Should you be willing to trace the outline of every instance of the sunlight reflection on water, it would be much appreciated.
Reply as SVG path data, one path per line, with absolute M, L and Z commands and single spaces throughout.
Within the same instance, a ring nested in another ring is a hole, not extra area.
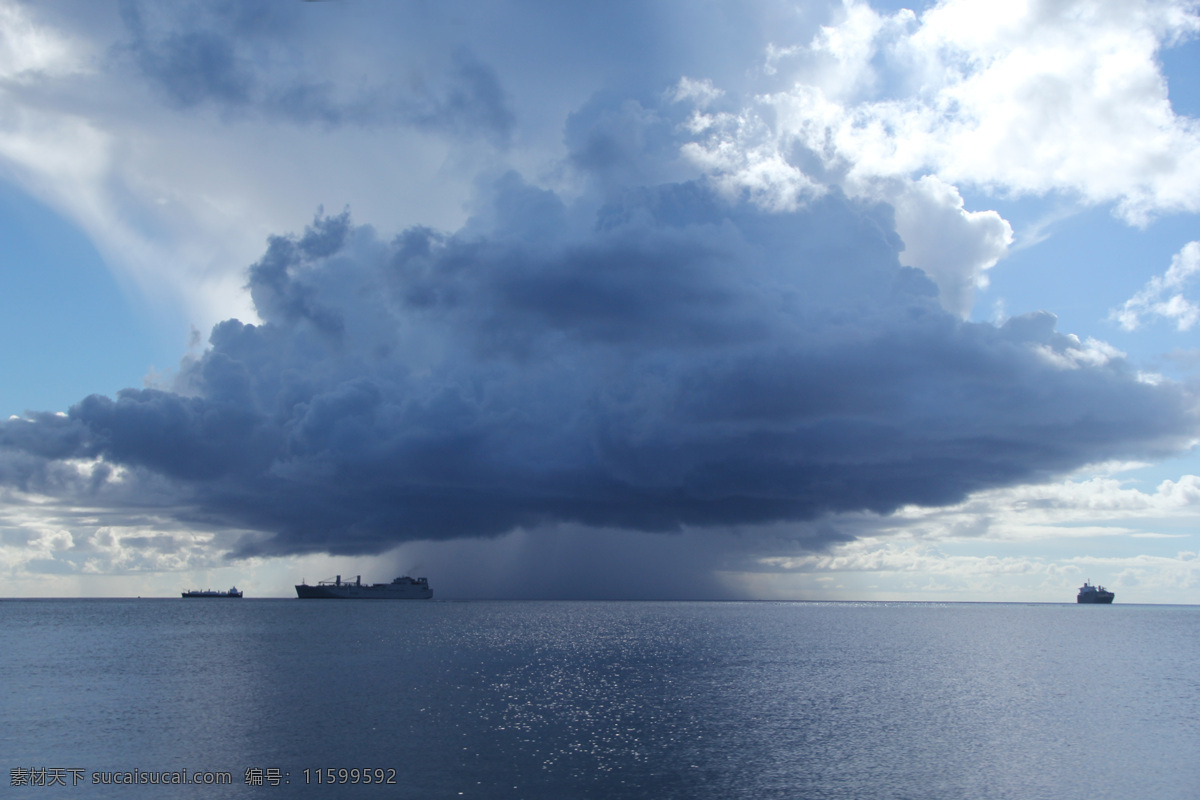
M 234 786 L 202 789 L 205 797 L 245 797 L 268 789 L 243 785 L 246 768 L 279 768 L 294 794 L 366 797 L 367 786 L 304 786 L 304 769 L 394 767 L 398 783 L 387 796 L 478 797 L 1057 798 L 1064 796 L 1190 798 L 1200 782 L 1200 682 L 1193 667 L 1200 655 L 1200 607 L 959 604 L 535 602 L 361 602 L 113 600 L 0 601 L 0 682 L 5 692 L 0 743 L 8 767 L 81 767 L 92 770 L 221 770 L 233 773 Z M 199 787 L 88 787 L 87 796 L 198 796 Z

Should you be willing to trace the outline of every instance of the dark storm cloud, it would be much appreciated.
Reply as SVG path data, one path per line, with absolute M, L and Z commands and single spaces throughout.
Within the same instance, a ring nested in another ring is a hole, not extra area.
M 476 217 L 457 234 L 412 227 L 389 241 L 344 215 L 319 218 L 300 236 L 275 237 L 247 274 L 262 325 L 228 320 L 214 327 L 206 353 L 184 364 L 174 391 L 144 389 L 86 398 L 63 416 L 44 415 L 0 425 L 0 477 L 24 488 L 125 504 L 143 484 L 178 503 L 177 518 L 271 535 L 246 541 L 241 553 L 381 552 L 402 541 L 487 536 L 557 524 L 651 532 L 810 520 L 842 511 L 890 512 L 905 504 L 946 505 L 976 490 L 1036 480 L 1103 459 L 1153 456 L 1183 448 L 1196 432 L 1191 398 L 1175 385 L 1143 383 L 1124 361 L 1056 331 L 1051 314 L 1018 318 L 1001 327 L 961 321 L 940 309 L 932 282 L 902 265 L 889 207 L 851 202 L 834 192 L 796 212 L 772 214 L 723 198 L 695 181 L 636 187 L 572 205 L 510 173 L 491 183 Z M 100 458 L 111 470 L 52 481 L 70 458 Z
M 408 55 L 410 48 L 399 43 L 387 59 L 357 64 L 330 41 L 303 31 L 306 26 L 329 24 L 326 16 L 314 22 L 313 11 L 298 3 L 252 2 L 209 3 L 150 7 L 135 0 L 126 0 L 120 8 L 129 40 L 116 51 L 173 106 L 184 109 L 212 106 L 226 112 L 263 114 L 302 123 L 374 125 L 400 123 L 437 133 L 485 138 L 501 144 L 507 142 L 515 121 L 497 74 L 465 45 L 451 46 L 432 54 Z M 395 26 L 400 37 L 411 24 L 398 18 L 381 24 Z

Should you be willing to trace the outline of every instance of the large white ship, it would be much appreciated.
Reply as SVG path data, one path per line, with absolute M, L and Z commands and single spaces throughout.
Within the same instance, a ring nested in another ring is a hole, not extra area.
M 361 576 L 356 576 L 355 582 L 342 582 L 340 574 L 334 581 L 320 581 L 315 587 L 303 582 L 295 587 L 299 598 L 304 599 L 430 599 L 433 595 L 426 578 L 398 577 L 390 583 L 378 583 L 371 585 L 361 584 Z

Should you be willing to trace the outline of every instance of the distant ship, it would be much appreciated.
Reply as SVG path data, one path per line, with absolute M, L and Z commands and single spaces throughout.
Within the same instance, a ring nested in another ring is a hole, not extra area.
M 231 587 L 228 591 L 223 592 L 212 590 L 192 590 L 181 593 L 183 598 L 243 598 L 243 592 L 236 589 L 236 587 Z
M 1111 604 L 1115 598 L 1115 594 L 1106 590 L 1103 586 L 1093 586 L 1085 580 L 1085 584 L 1081 587 L 1077 596 L 1077 603 L 1086 604 Z
M 304 583 L 294 586 L 300 599 L 430 599 L 433 595 L 426 577 L 414 578 L 406 576 L 396 578 L 390 584 L 378 583 L 371 585 L 362 585 L 360 576 L 356 576 L 356 581 L 343 583 L 339 574 L 334 581 L 320 581 L 315 587 Z

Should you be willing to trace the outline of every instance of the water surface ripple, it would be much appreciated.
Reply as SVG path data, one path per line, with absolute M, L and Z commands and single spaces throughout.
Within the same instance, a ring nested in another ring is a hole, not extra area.
M 303 602 L 292 600 L 191 601 L 159 600 L 0 600 L 0 748 L 6 769 L 81 768 L 86 780 L 74 788 L 11 788 L 15 796 L 129 797 L 726 798 L 1015 798 L 1190 798 L 1200 790 L 1200 607 L 985 604 L 544 602 Z M 232 786 L 119 786 L 90 784 L 93 771 L 230 771 Z M 313 769 L 395 769 L 396 786 L 316 785 Z M 246 769 L 278 769 L 287 787 L 245 785 Z

